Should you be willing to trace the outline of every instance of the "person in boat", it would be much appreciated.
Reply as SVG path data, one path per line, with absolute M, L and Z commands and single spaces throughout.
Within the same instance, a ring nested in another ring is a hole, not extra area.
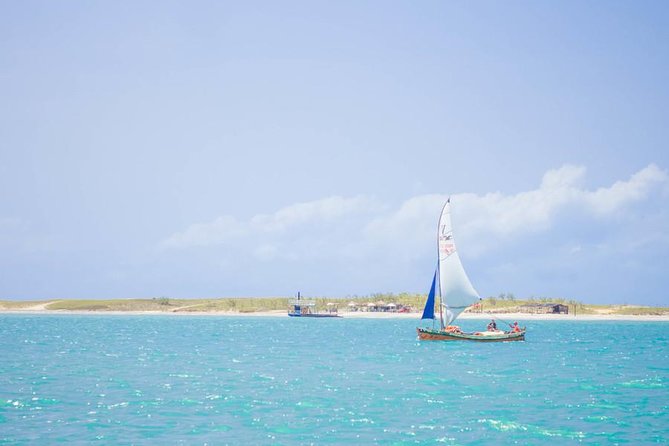
M 513 333 L 517 333 L 521 331 L 520 327 L 518 326 L 518 322 L 516 321 L 512 324 L 510 324 L 512 334 Z
M 490 323 L 487 326 L 487 330 L 490 331 L 495 331 L 497 330 L 497 326 L 495 321 L 493 318 Z

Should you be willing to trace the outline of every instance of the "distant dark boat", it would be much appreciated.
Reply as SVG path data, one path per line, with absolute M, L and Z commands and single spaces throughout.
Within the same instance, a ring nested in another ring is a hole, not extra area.
M 326 318 L 341 318 L 342 316 L 338 315 L 336 308 L 332 309 L 327 312 L 319 312 L 315 311 L 315 301 L 310 299 L 303 299 L 298 291 L 297 298 L 290 301 L 289 303 L 293 308 L 287 312 L 290 317 L 303 317 Z
M 487 342 L 520 341 L 525 340 L 525 330 L 516 326 L 512 331 L 507 332 L 492 328 L 488 330 L 479 332 L 462 332 L 459 327 L 452 324 L 465 309 L 479 302 L 480 298 L 468 278 L 460 261 L 453 238 L 450 214 L 450 197 L 442 208 L 438 228 L 438 261 L 431 287 L 421 319 L 431 319 L 434 327 L 430 328 L 417 327 L 417 332 L 420 340 L 443 340 L 447 341 L 460 340 Z M 439 309 L 439 328 L 435 328 L 435 298 L 438 294 Z

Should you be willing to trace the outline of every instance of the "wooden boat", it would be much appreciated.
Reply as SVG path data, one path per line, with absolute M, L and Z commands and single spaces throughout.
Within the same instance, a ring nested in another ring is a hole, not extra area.
M 421 319 L 432 320 L 432 328 L 418 327 L 417 331 L 419 340 L 433 340 L 490 342 L 521 341 L 525 339 L 526 330 L 517 328 L 513 331 L 507 332 L 494 329 L 478 332 L 462 332 L 457 326 L 451 325 L 466 308 L 479 302 L 480 297 L 467 277 L 458 255 L 453 238 L 450 214 L 451 209 L 450 197 L 444 205 L 439 219 L 437 239 L 438 257 L 437 266 Z M 438 300 L 439 313 L 438 318 L 439 326 L 435 327 L 437 319 L 435 315 L 435 300 Z
M 523 329 L 519 332 L 505 332 L 501 331 L 491 332 L 474 332 L 470 333 L 449 331 L 440 329 L 417 328 L 419 339 L 424 340 L 441 340 L 450 341 L 465 340 L 481 342 L 525 341 L 525 332 Z
M 293 317 L 304 317 L 327 318 L 342 318 L 337 312 L 336 307 L 334 311 L 320 312 L 315 311 L 315 301 L 310 299 L 302 299 L 299 291 L 297 297 L 289 302 L 292 308 L 288 313 L 288 316 Z

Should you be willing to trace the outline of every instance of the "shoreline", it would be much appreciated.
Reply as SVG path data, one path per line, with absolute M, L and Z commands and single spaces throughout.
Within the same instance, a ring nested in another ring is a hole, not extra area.
M 216 317 L 288 317 L 286 310 L 279 310 L 248 312 L 212 311 L 142 311 L 58 310 L 36 309 L 0 309 L 0 315 L 6 314 L 33 315 L 101 315 L 120 316 L 124 315 L 135 316 L 193 316 Z M 508 321 L 513 320 L 529 321 L 533 320 L 550 321 L 616 321 L 669 322 L 669 315 L 632 315 L 598 314 L 569 315 L 559 314 L 502 313 L 497 314 L 464 313 L 460 315 L 459 320 L 484 320 L 495 319 Z M 421 313 L 359 312 L 342 312 L 338 315 L 348 319 L 411 319 L 420 320 Z

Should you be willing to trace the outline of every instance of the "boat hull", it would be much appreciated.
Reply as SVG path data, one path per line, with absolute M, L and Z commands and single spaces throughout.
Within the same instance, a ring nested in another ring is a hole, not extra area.
M 525 339 L 525 331 L 508 333 L 504 333 L 497 335 L 479 335 L 472 333 L 461 333 L 449 332 L 425 328 L 417 328 L 418 336 L 420 340 L 432 340 L 455 341 L 493 342 L 524 341 Z
M 289 313 L 287 314 L 291 317 L 301 317 L 322 318 L 341 318 L 342 316 L 334 314 L 320 313 L 301 314 L 293 313 Z

